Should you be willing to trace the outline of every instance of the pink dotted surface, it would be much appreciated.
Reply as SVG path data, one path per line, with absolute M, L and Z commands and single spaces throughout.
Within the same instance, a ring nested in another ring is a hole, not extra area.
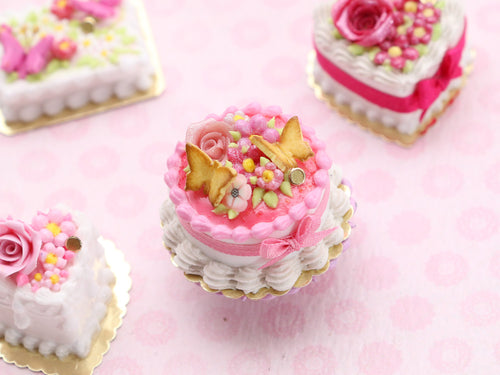
M 350 374 L 373 375 L 420 374 L 500 374 L 500 118 L 500 76 L 497 66 L 500 5 L 497 0 L 464 1 L 469 17 L 469 38 L 478 53 L 475 71 L 462 95 L 433 129 L 410 150 L 386 143 L 348 123 L 317 100 L 306 83 L 305 65 L 311 46 L 312 11 L 319 1 L 275 0 L 238 1 L 230 0 L 145 0 L 167 80 L 167 91 L 160 99 L 75 122 L 32 132 L 12 138 L 0 137 L 0 214 L 30 219 L 36 210 L 61 202 L 87 212 L 105 237 L 114 240 L 132 266 L 133 288 L 128 313 L 117 338 L 95 375 L 199 374 Z M 186 126 L 233 104 L 242 106 L 254 100 L 282 106 L 286 113 L 298 115 L 303 123 L 316 128 L 319 135 L 328 142 L 329 153 L 351 181 L 359 205 L 350 249 L 338 261 L 334 268 L 298 294 L 269 301 L 234 301 L 206 293 L 183 278 L 162 246 L 158 210 L 168 193 L 162 176 L 177 139 L 183 139 Z M 0 374 L 15 375 L 27 372 L 0 362 Z M 3 10 L 11 1 L 0 1 Z

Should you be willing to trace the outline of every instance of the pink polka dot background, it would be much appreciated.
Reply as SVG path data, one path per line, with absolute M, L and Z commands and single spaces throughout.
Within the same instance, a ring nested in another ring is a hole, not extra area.
M 311 46 L 312 12 L 322 0 L 211 0 L 145 0 L 167 82 L 166 93 L 157 100 L 10 138 L 0 136 L 0 218 L 9 215 L 30 220 L 35 211 L 61 202 L 86 212 L 103 234 L 120 246 L 132 267 L 133 289 L 127 317 L 96 375 L 133 374 L 274 374 L 383 375 L 500 374 L 500 84 L 498 39 L 500 7 L 498 0 L 462 1 L 468 13 L 469 41 L 478 53 L 476 69 L 465 90 L 436 126 L 409 150 L 389 144 L 353 126 L 316 100 L 306 81 L 305 66 Z M 255 99 L 266 105 L 280 105 L 286 113 L 297 115 L 327 142 L 328 152 L 352 182 L 359 207 L 350 249 L 336 261 L 334 268 L 297 294 L 259 303 L 235 301 L 208 294 L 189 282 L 175 269 L 162 245 L 158 208 L 168 194 L 162 176 L 177 139 L 183 139 L 186 126 L 233 104 L 242 106 Z M 29 373 L 0 361 L 0 374 L 17 375 Z M 12 1 L 0 0 L 1 9 L 12 7 Z M 35 4 L 46 4 L 50 0 L 35 0 Z

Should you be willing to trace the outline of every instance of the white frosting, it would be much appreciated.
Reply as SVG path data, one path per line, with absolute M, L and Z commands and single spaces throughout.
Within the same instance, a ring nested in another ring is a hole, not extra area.
M 129 97 L 138 91 L 147 91 L 153 84 L 154 69 L 146 46 L 137 15 L 137 0 L 124 0 L 121 6 L 123 10 L 123 16 L 118 26 L 124 25 L 130 34 L 136 36 L 134 47 L 140 53 L 133 55 L 122 55 L 118 64 L 94 68 L 86 67 L 78 67 L 71 69 L 57 71 L 42 81 L 32 83 L 22 79 L 12 83 L 7 83 L 7 74 L 0 69 L 0 108 L 8 122 L 32 122 L 42 115 L 53 116 L 57 115 L 66 107 L 73 109 L 79 109 L 90 102 L 101 103 L 115 95 L 121 99 Z M 3 54 L 3 48 L 0 43 L 0 59 Z M 95 91 L 103 87 L 105 90 Z
M 326 264 L 330 247 L 340 243 L 344 240 L 344 232 L 340 226 L 343 221 L 343 217 L 351 206 L 349 194 L 336 187 L 340 184 L 341 176 L 339 169 L 333 168 L 330 174 L 332 187 L 327 208 L 323 215 L 320 230 L 324 230 L 337 227 L 337 229 L 315 246 L 302 249 L 287 256 L 270 267 L 259 270 L 259 268 L 268 261 L 260 257 L 249 257 L 229 255 L 221 253 L 209 248 L 193 238 L 184 230 L 176 214 L 174 204 L 168 199 L 161 208 L 161 217 L 164 233 L 163 238 L 165 245 L 175 252 L 174 263 L 186 273 L 200 275 L 210 288 L 219 290 L 228 289 L 237 289 L 242 290 L 246 293 L 254 293 L 264 287 L 270 287 L 282 292 L 291 289 L 302 272 L 308 270 L 320 269 Z
M 19 288 L 10 280 L 0 279 L 0 336 L 4 336 L 5 340 L 13 345 L 23 344 L 29 350 L 37 350 L 44 355 L 56 354 L 60 359 L 72 353 L 83 358 L 89 353 L 94 334 L 100 329 L 100 323 L 106 314 L 108 302 L 113 294 L 110 285 L 114 280 L 114 276 L 107 265 L 103 247 L 98 240 L 98 236 L 88 219 L 76 212 L 73 217 L 78 226 L 78 230 L 76 234 L 82 241 L 82 248 L 75 256 L 74 263 L 69 270 L 68 280 L 62 285 L 60 292 L 54 292 L 46 288 L 42 288 L 33 293 L 29 284 Z
M 367 85 L 387 94 L 399 97 L 408 97 L 414 92 L 418 82 L 433 76 L 439 67 L 447 50 L 455 46 L 462 35 L 465 23 L 464 11 L 460 3 L 456 0 L 447 0 L 441 16 L 442 35 L 438 40 L 430 43 L 428 53 L 417 60 L 413 70 L 409 73 L 390 71 L 381 66 L 377 66 L 366 56 L 354 56 L 347 49 L 350 43 L 344 39 L 335 39 L 332 32 L 333 28 L 331 21 L 331 5 L 322 5 L 315 11 L 315 41 L 318 49 L 325 57 L 350 75 Z M 462 77 L 452 80 L 448 87 L 433 104 L 429 109 L 423 119 L 420 119 L 423 110 L 419 110 L 409 113 L 395 112 L 378 106 L 351 91 L 333 79 L 323 69 L 316 60 L 314 64 L 314 79 L 324 93 L 334 97 L 337 104 L 342 105 L 348 105 L 354 113 L 364 115 L 372 122 L 379 122 L 388 127 L 395 127 L 400 133 L 413 134 L 424 123 L 443 110 L 451 91 L 458 89 L 462 86 Z M 467 67 L 472 61 L 472 55 L 467 47 L 462 57 L 461 64 L 462 68 Z

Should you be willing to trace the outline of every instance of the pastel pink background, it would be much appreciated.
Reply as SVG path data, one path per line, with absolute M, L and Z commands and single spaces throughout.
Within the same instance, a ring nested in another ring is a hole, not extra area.
M 305 78 L 306 57 L 311 48 L 312 11 L 318 1 L 282 0 L 146 0 L 166 77 L 167 91 L 160 99 L 113 112 L 11 138 L 0 137 L 0 214 L 30 219 L 37 209 L 62 202 L 88 213 L 105 236 L 115 241 L 131 264 L 134 283 L 127 318 L 97 375 L 197 374 L 352 374 L 375 375 L 416 374 L 500 374 L 500 77 L 497 66 L 500 7 L 498 0 L 464 1 L 469 15 L 469 37 L 478 54 L 476 69 L 465 91 L 441 121 L 410 150 L 388 144 L 343 120 L 315 98 Z M 253 100 L 281 105 L 287 113 L 299 115 L 304 124 L 314 126 L 329 145 L 329 152 L 352 182 L 359 206 L 351 249 L 340 258 L 335 268 L 298 294 L 264 302 L 238 302 L 205 293 L 187 281 L 172 264 L 162 245 L 158 210 L 168 191 L 162 180 L 166 160 L 178 138 L 182 140 L 186 126 L 212 112 L 221 112 L 230 104 L 244 105 Z M 0 373 L 4 375 L 27 373 L 1 362 Z M 3 10 L 11 1 L 0 0 Z

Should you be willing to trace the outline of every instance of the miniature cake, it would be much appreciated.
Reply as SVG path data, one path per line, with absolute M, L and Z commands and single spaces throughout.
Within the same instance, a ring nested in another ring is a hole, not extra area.
M 458 0 L 339 0 L 322 6 L 315 11 L 314 28 L 315 57 L 313 65 L 313 82 L 318 94 L 352 120 L 390 139 L 406 144 L 411 144 L 434 123 L 437 116 L 443 112 L 462 87 L 472 62 L 472 55 L 466 46 L 466 21 L 462 7 Z
M 31 122 L 43 115 L 50 117 L 60 114 L 64 109 L 77 110 L 89 103 L 100 104 L 115 96 L 119 99 L 125 99 L 140 91 L 148 90 L 154 83 L 154 70 L 140 26 L 136 10 L 137 0 L 108 0 L 92 1 L 70 0 L 54 0 L 51 6 L 32 10 L 22 14 L 3 15 L 0 19 L 0 108 L 7 122 Z
M 100 323 L 106 313 L 108 303 L 112 295 L 113 274 L 107 265 L 103 247 L 98 241 L 98 237 L 89 220 L 79 213 L 70 214 L 58 209 L 52 209 L 47 213 L 39 212 L 34 218 L 31 225 L 10 218 L 0 221 L 0 335 L 11 345 L 21 345 L 30 350 L 37 350 L 44 355 L 56 354 L 60 359 L 72 354 L 82 358 L 89 353 L 94 335 L 100 331 Z
M 307 284 L 313 276 L 326 271 L 332 259 L 342 253 L 342 245 L 350 233 L 349 219 L 354 211 L 350 197 L 350 189 L 343 183 L 339 168 L 334 167 L 325 149 L 325 144 L 316 137 L 313 129 L 300 125 L 298 118 L 283 115 L 279 107 L 262 108 L 259 104 L 252 104 L 243 109 L 230 107 L 221 116 L 211 115 L 207 119 L 188 128 L 185 142 L 178 143 L 175 152 L 168 160 L 168 170 L 164 179 L 170 190 L 169 197 L 161 207 L 161 218 L 164 231 L 164 243 L 171 252 L 174 264 L 184 271 L 189 279 L 200 283 L 207 291 L 220 292 L 232 298 L 245 297 L 259 299 L 269 295 L 281 295 Z

